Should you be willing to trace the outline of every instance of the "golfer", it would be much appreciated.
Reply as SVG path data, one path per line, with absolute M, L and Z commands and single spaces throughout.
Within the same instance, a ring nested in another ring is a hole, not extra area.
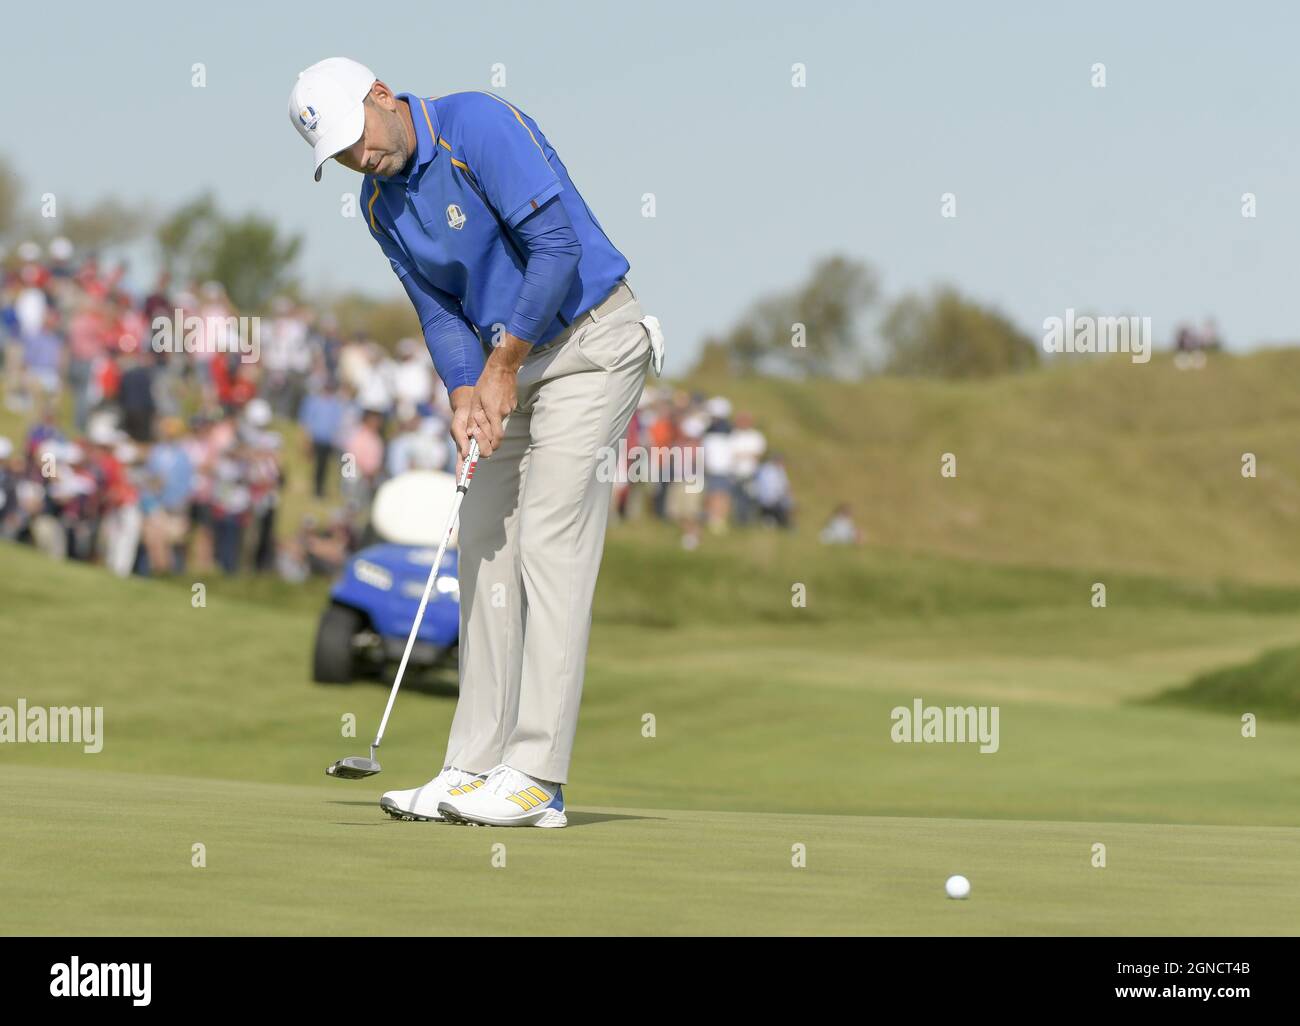
M 660 370 L 663 348 L 657 320 L 645 317 L 625 277 L 630 264 L 607 237 L 535 120 L 493 93 L 467 92 L 432 98 L 394 92 L 365 67 L 349 58 L 329 58 L 301 72 L 289 98 L 289 119 L 312 148 L 315 178 L 330 158 L 364 176 L 360 196 L 365 224 L 410 296 L 454 411 L 452 432 L 462 460 L 476 438 L 482 458 L 460 512 L 460 694 L 440 772 L 424 786 L 384 793 L 379 805 L 397 819 L 561 828 L 566 825 L 563 798 L 579 712 L 593 600 L 611 497 L 611 483 L 596 476 L 602 450 L 617 445 L 637 404 L 651 362 Z

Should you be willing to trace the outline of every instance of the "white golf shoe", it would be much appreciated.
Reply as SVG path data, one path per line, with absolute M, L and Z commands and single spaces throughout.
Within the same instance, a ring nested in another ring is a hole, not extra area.
M 423 786 L 412 789 L 390 791 L 383 794 L 379 803 L 382 810 L 395 819 L 421 821 L 442 821 L 443 817 L 438 810 L 439 803 L 451 797 L 469 793 L 486 785 L 483 776 L 448 766 Z
M 459 794 L 451 793 L 438 804 L 437 809 L 447 821 L 457 823 L 513 827 L 530 826 L 545 828 L 559 828 L 567 825 L 561 785 L 537 780 L 506 765 L 499 765 L 489 772 L 483 786 Z

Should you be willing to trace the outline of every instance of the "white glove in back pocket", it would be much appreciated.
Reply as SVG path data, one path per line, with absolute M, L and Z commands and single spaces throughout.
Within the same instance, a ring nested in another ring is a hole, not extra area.
M 664 337 L 659 319 L 653 315 L 642 318 L 639 322 L 645 329 L 650 341 L 652 357 L 652 365 L 657 377 L 661 375 L 664 361 L 665 351 Z

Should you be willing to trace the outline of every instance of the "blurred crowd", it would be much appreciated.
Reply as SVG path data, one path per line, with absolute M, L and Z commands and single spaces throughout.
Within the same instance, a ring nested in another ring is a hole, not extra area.
M 369 503 L 381 482 L 407 469 L 456 470 L 448 398 L 421 341 L 404 339 L 390 352 L 363 335 L 344 336 L 334 318 L 279 296 L 265 316 L 241 319 L 220 282 L 175 284 L 164 273 L 143 296 L 128 291 L 124 265 L 107 267 L 58 238 L 46 248 L 26 242 L 6 265 L 0 283 L 0 349 L 4 407 L 23 429 L 0 437 L 0 537 L 34 545 L 56 558 L 100 562 L 121 576 L 250 571 L 300 580 L 312 574 L 333 574 L 367 538 Z M 696 548 L 703 535 L 753 525 L 789 529 L 796 509 L 782 454 L 771 450 L 755 420 L 724 397 L 647 389 L 625 437 L 624 472 L 638 446 L 647 452 L 651 474 L 621 474 L 614 486 L 619 517 L 653 516 L 678 525 L 686 548 Z M 285 438 L 272 425 L 296 421 L 309 458 L 311 507 L 329 512 L 280 525 L 286 480 Z M 824 541 L 854 541 L 851 513 L 843 506 L 821 534 Z M 185 329 L 185 344 L 158 345 L 160 321 Z
M 408 469 L 452 469 L 448 402 L 421 342 L 404 339 L 394 356 L 364 336 L 343 337 L 335 321 L 281 296 L 249 332 L 218 282 L 175 286 L 164 274 L 144 297 L 127 291 L 124 266 L 105 268 L 92 256 L 76 260 L 71 246 L 57 239 L 46 250 L 25 243 L 0 281 L 0 348 L 3 358 L 3 406 L 25 424 L 22 437 L 0 436 L 0 537 L 36 545 L 55 557 L 102 563 L 120 575 L 249 570 L 300 579 L 312 573 L 332 574 L 363 540 L 370 499 L 382 480 Z M 312 463 L 311 491 L 330 513 L 308 517 L 287 532 L 276 529 L 285 483 L 284 438 L 271 428 L 276 417 L 301 423 Z M 157 351 L 154 319 L 197 318 L 193 345 Z
M 697 548 L 703 531 L 721 535 L 734 527 L 756 525 L 787 529 L 793 526 L 795 504 L 782 453 L 769 449 L 767 439 L 748 412 L 734 412 L 729 398 L 647 388 L 631 421 L 621 451 L 622 466 L 615 492 L 615 505 L 620 517 L 631 520 L 647 514 L 679 525 L 685 549 Z

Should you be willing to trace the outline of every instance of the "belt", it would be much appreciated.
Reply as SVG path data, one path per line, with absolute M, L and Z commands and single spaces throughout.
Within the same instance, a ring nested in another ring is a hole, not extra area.
M 625 279 L 621 279 L 618 283 L 602 301 L 591 308 L 575 320 L 575 324 L 586 320 L 597 321 L 636 297 Z
M 543 345 L 535 345 L 532 349 L 530 356 L 549 351 L 567 341 L 575 330 L 587 323 L 598 321 L 636 298 L 625 279 L 620 279 L 608 295 L 601 301 L 574 319 L 567 328 L 554 339 Z

